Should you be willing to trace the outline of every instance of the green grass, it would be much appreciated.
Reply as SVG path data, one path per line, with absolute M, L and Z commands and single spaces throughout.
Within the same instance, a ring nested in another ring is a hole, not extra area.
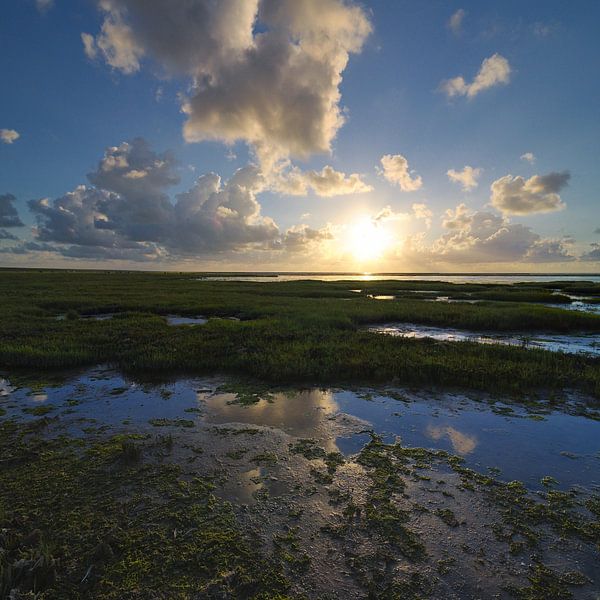
M 367 324 L 396 321 L 488 331 L 600 332 L 600 316 L 542 306 L 533 302 L 483 302 L 479 304 L 449 304 L 425 301 L 408 290 L 425 289 L 458 295 L 501 294 L 523 300 L 524 295 L 547 295 L 560 284 L 511 286 L 385 281 L 361 282 L 250 282 L 198 280 L 196 274 L 123 272 L 0 271 L 0 368 L 67 368 L 105 363 L 136 373 L 225 373 L 250 376 L 272 384 L 304 382 L 393 382 L 420 385 L 446 385 L 518 393 L 542 387 L 575 387 L 600 395 L 600 360 L 513 347 L 485 346 L 472 343 L 441 343 L 385 337 L 364 330 Z M 165 314 L 214 316 L 206 325 L 192 328 L 167 325 Z M 110 320 L 56 318 L 66 314 L 83 316 L 109 312 L 118 314 Z M 600 286 L 570 282 L 565 291 L 584 289 L 600 295 Z M 402 296 L 392 301 L 379 301 L 366 297 L 366 293 Z M 235 316 L 241 321 L 218 318 Z M 362 289 L 361 295 L 349 290 Z

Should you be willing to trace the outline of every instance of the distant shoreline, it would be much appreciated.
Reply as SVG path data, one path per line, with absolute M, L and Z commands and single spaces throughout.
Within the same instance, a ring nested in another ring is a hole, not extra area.
M 46 272 L 50 271 L 63 272 L 103 272 L 107 273 L 120 272 L 163 273 L 198 275 L 206 277 L 269 277 L 276 278 L 282 276 L 335 276 L 342 277 L 346 276 L 395 277 L 430 277 L 434 276 L 451 277 L 585 277 L 600 277 L 600 272 L 514 272 L 410 272 L 371 272 L 349 271 L 338 272 L 332 271 L 193 271 L 151 269 L 94 269 L 90 268 L 16 267 L 8 267 L 0 266 L 0 272 L 31 271 Z

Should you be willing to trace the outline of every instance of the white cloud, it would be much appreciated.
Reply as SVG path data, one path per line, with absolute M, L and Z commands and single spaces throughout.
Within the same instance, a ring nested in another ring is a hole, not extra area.
M 36 6 L 39 11 L 43 13 L 52 8 L 54 4 L 54 0 L 36 0 Z
M 416 219 L 420 219 L 424 221 L 428 230 L 431 226 L 433 213 L 427 206 L 425 203 L 412 203 L 412 209 Z
M 520 159 L 529 163 L 530 164 L 534 164 L 536 160 L 536 158 L 534 154 L 530 152 L 526 152 L 520 156 Z
M 446 209 L 442 222 L 444 228 L 453 230 L 456 229 L 465 229 L 471 222 L 471 213 L 465 204 L 463 202 L 454 209 Z
M 87 57 L 91 60 L 97 59 L 98 54 L 98 48 L 96 45 L 95 38 L 91 34 L 85 33 L 81 33 L 81 38 L 84 48 L 84 52 Z
M 342 195 L 362 193 L 372 191 L 372 187 L 364 182 L 359 174 L 355 173 L 347 175 L 334 169 L 330 166 L 326 166 L 320 171 L 303 171 L 296 167 L 283 171 L 272 172 L 267 180 L 270 188 L 285 194 L 296 195 L 306 195 L 310 189 L 317 195 L 323 197 L 332 197 Z
M 101 0 L 99 5 L 104 15 L 102 29 L 95 38 L 93 48 L 112 67 L 126 73 L 139 71 L 143 57 L 151 58 L 167 74 L 189 77 L 193 83 L 190 93 L 183 100 L 182 109 L 188 117 L 183 129 L 186 141 L 218 140 L 230 144 L 240 139 L 251 145 L 265 174 L 282 158 L 308 156 L 316 152 L 328 152 L 338 130 L 344 122 L 339 87 L 350 54 L 359 52 L 372 27 L 364 11 L 348 0 L 230 0 L 218 2 L 211 0 L 170 0 Z
M 431 258 L 457 263 L 530 262 L 563 262 L 575 259 L 567 250 L 564 241 L 543 239 L 530 228 L 517 223 L 512 223 L 505 217 L 487 211 L 470 211 L 462 204 L 453 209 L 447 209 L 443 223 L 443 226 L 450 231 L 436 240 L 428 251 Z
M 401 190 L 406 192 L 415 191 L 422 187 L 422 178 L 419 176 L 411 176 L 407 160 L 403 155 L 385 155 L 379 160 L 383 168 L 380 172 L 386 180 L 399 186 Z
M 20 138 L 20 133 L 13 129 L 0 129 L 0 141 L 6 144 L 13 144 L 16 140 Z
M 455 35 L 460 35 L 462 31 L 462 25 L 467 13 L 464 9 L 460 8 L 453 13 L 450 18 L 447 25 Z
M 95 37 L 88 33 L 82 33 L 81 38 L 84 45 L 84 51 L 87 57 L 91 59 L 101 56 L 108 65 L 127 74 L 134 73 L 140 69 L 140 62 L 146 51 L 136 40 L 131 29 L 125 20 L 126 6 L 116 0 L 99 0 L 99 6 L 106 14 L 99 34 Z
M 463 77 L 459 76 L 442 82 L 440 86 L 441 90 L 445 92 L 448 97 L 461 96 L 466 96 L 471 99 L 481 92 L 494 86 L 508 83 L 510 79 L 511 68 L 507 59 L 496 53 L 483 61 L 481 66 L 477 74 L 471 83 L 467 83 Z
M 390 205 L 386 205 L 386 206 L 373 216 L 372 219 L 375 222 L 402 221 L 406 221 L 410 219 L 410 215 L 406 213 L 394 211 Z
M 459 183 L 462 187 L 463 191 L 470 191 L 478 186 L 478 179 L 482 172 L 482 169 L 473 167 L 466 165 L 461 172 L 452 169 L 447 171 L 447 175 L 452 182 Z
M 567 184 L 570 178 L 569 171 L 561 172 L 553 172 L 542 176 L 536 175 L 526 180 L 520 176 L 507 175 L 493 182 L 491 186 L 491 204 L 496 208 L 506 214 L 526 215 L 530 214 L 551 212 L 564 209 L 566 205 L 562 201 L 559 193 Z
M 272 244 L 275 249 L 282 249 L 294 252 L 302 251 L 319 250 L 322 243 L 332 240 L 334 237 L 331 227 L 327 226 L 320 229 L 315 229 L 303 224 L 294 226 L 286 230 L 282 236 Z
M 107 149 L 95 170 L 87 175 L 92 186 L 82 185 L 59 198 L 30 201 L 29 207 L 36 217 L 37 226 L 34 230 L 37 246 L 23 244 L 13 247 L 12 253 L 53 252 L 69 257 L 104 260 L 112 259 L 142 261 L 155 260 L 171 260 L 198 256 L 244 254 L 251 250 L 269 253 L 296 252 L 312 252 L 333 238 L 329 227 L 315 229 L 303 224 L 293 226 L 282 233 L 272 218 L 263 215 L 256 194 L 265 189 L 265 179 L 258 167 L 251 165 L 238 169 L 226 182 L 214 173 L 203 174 L 189 190 L 170 198 L 166 191 L 180 181 L 175 170 L 176 162 L 171 153 L 155 153 L 145 140 L 139 138 Z M 0 197 L 0 225 L 13 226 L 18 218 L 12 204 L 14 197 Z M 325 186 L 321 191 L 330 191 L 329 185 L 320 181 L 314 185 Z

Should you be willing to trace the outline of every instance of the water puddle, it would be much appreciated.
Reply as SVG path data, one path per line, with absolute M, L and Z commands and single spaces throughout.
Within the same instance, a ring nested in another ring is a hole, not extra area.
M 168 325 L 201 325 L 207 323 L 208 319 L 202 316 L 189 317 L 177 315 L 167 315 L 166 318 Z
M 556 306 L 565 308 L 571 310 L 596 314 L 600 315 L 600 304 L 589 303 L 584 300 L 575 300 L 570 304 L 566 305 L 556 305 Z
M 446 303 L 459 303 L 476 304 L 481 301 L 474 299 L 458 299 L 452 298 L 448 296 L 437 296 L 436 298 L 426 299 L 425 301 L 441 302 Z
M 389 335 L 415 339 L 427 338 L 445 342 L 457 342 L 466 341 L 487 344 L 500 344 L 568 353 L 583 353 L 600 357 L 600 336 L 596 334 L 575 334 L 569 335 L 533 333 L 529 335 L 514 333 L 485 333 L 449 328 L 441 328 L 409 323 L 391 323 L 382 325 L 369 327 L 369 331 Z
M 107 426 L 116 431 L 148 431 L 158 434 L 182 432 L 200 441 L 207 431 L 217 431 L 226 444 L 234 444 L 234 440 L 250 439 L 253 453 L 258 454 L 268 446 L 270 431 L 291 440 L 312 440 L 327 452 L 358 453 L 373 432 L 390 442 L 398 440 L 407 446 L 441 449 L 463 457 L 467 466 L 482 472 L 497 469 L 502 479 L 523 481 L 532 488 L 540 489 L 540 480 L 550 474 L 565 488 L 575 485 L 600 489 L 600 423 L 584 417 L 558 412 L 532 415 L 510 404 L 491 404 L 475 394 L 417 392 L 404 390 L 347 390 L 314 388 L 272 392 L 251 405 L 239 403 L 237 394 L 219 391 L 223 381 L 215 378 L 190 378 L 159 385 L 136 383 L 111 370 L 94 369 L 67 379 L 60 385 L 38 383 L 17 388 L 8 375 L 0 382 L 0 420 L 9 419 L 25 422 L 44 416 L 72 435 L 83 435 Z M 233 482 L 237 494 L 252 496 L 261 487 L 262 463 L 257 462 L 239 484 Z M 277 483 L 266 480 L 269 489 Z

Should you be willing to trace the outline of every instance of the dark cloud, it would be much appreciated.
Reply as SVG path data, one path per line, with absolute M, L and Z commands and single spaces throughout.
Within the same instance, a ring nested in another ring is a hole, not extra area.
M 600 243 L 591 243 L 591 250 L 581 256 L 581 260 L 585 261 L 594 262 L 600 262 Z
M 16 200 L 15 196 L 11 194 L 0 195 L 0 227 L 20 227 L 24 225 L 20 218 L 16 209 L 13 204 Z
M 553 172 L 542 176 L 536 175 L 526 180 L 520 176 L 507 175 L 493 182 L 491 186 L 491 204 L 505 214 L 524 215 L 552 212 L 564 209 L 565 205 L 562 201 L 559 193 L 568 183 L 571 174 L 567 171 L 562 172 Z
M 565 247 L 565 240 L 552 240 L 542 239 L 541 236 L 522 224 L 512 223 L 504 217 L 494 213 L 485 211 L 470 212 L 465 205 L 461 204 L 454 210 L 447 211 L 442 225 L 450 231 L 435 241 L 431 249 L 432 256 L 453 262 L 481 263 L 498 262 L 561 262 L 574 260 Z
M 87 176 L 94 186 L 81 186 L 59 198 L 30 201 L 29 205 L 38 222 L 34 231 L 37 242 L 51 244 L 43 250 L 54 251 L 68 257 L 108 259 L 149 260 L 181 258 L 213 254 L 244 252 L 253 249 L 292 251 L 324 237 L 303 225 L 297 231 L 293 228 L 282 234 L 273 220 L 261 214 L 261 208 L 255 194 L 264 188 L 264 178 L 257 167 L 249 166 L 237 170 L 229 180 L 224 181 L 217 174 L 211 173 L 200 176 L 191 189 L 170 198 L 166 189 L 178 182 L 173 158 L 168 154 L 158 154 L 152 151 L 144 140 L 138 139 L 108 149 L 96 170 Z M 13 251 L 20 252 L 27 246 L 21 245 Z
M 5 229 L 0 229 L 0 241 L 3 240 L 13 240 L 11 241 L 19 240 L 19 238 L 11 233 Z

